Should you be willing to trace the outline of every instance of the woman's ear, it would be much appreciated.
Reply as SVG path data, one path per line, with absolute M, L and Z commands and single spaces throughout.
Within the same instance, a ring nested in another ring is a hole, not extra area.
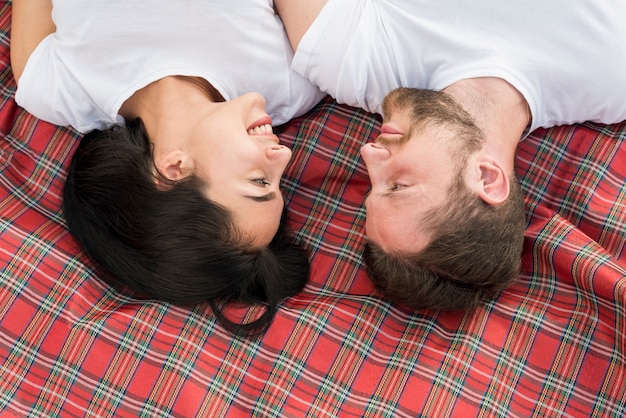
M 158 184 L 162 180 L 171 181 L 173 182 L 178 181 L 192 174 L 194 170 L 194 166 L 193 161 L 188 154 L 180 150 L 176 150 L 168 153 L 163 156 L 157 161 L 155 162 L 158 172 L 156 178 Z
M 506 201 L 509 195 L 510 189 L 510 178 L 507 172 L 497 160 L 489 156 L 483 156 L 474 161 L 475 166 L 471 171 L 473 178 L 470 178 L 470 188 L 476 192 L 482 200 L 491 205 L 497 205 Z

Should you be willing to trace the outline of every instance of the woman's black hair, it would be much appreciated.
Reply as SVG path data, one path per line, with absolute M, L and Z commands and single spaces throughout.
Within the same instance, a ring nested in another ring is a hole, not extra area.
M 263 333 L 271 323 L 281 300 L 300 291 L 308 280 L 309 266 L 306 251 L 292 243 L 285 227 L 284 212 L 278 232 L 267 247 L 256 249 L 242 243 L 229 211 L 208 199 L 203 192 L 204 185 L 198 178 L 191 176 L 164 187 L 158 185 L 151 146 L 141 120 L 137 119 L 124 126 L 116 125 L 106 130 L 89 132 L 82 140 L 73 156 L 64 189 L 63 208 L 69 229 L 94 264 L 101 268 L 103 277 L 112 285 L 122 286 L 141 295 L 183 306 L 208 302 L 222 326 L 234 334 L 257 335 Z M 264 313 L 254 321 L 245 323 L 233 322 L 224 315 L 222 308 L 230 302 L 264 305 Z

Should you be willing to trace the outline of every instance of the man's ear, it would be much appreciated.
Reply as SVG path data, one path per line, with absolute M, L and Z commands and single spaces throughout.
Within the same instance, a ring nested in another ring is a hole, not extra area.
M 155 161 L 158 172 L 156 177 L 159 184 L 161 180 L 170 181 L 178 181 L 188 176 L 193 173 L 194 167 L 193 161 L 188 154 L 180 150 L 176 150 L 168 153 L 163 156 L 157 161 Z
M 492 205 L 497 205 L 506 201 L 509 195 L 510 189 L 510 179 L 507 172 L 498 161 L 491 157 L 483 157 L 473 161 L 476 165 L 472 171 L 473 178 L 470 179 L 470 186 L 479 196 L 485 202 Z

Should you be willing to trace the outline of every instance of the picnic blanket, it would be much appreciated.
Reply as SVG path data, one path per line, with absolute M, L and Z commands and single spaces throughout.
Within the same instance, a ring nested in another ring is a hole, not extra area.
M 75 131 L 38 120 L 16 105 L 9 56 L 11 2 L 0 2 L 0 416 L 17 417 L 419 417 L 624 417 L 626 408 L 626 123 L 609 126 L 591 123 L 534 131 L 519 147 L 517 163 L 528 212 L 521 276 L 512 286 L 473 312 L 413 311 L 391 303 L 376 293 L 363 268 L 362 249 L 365 241 L 363 200 L 370 184 L 358 149 L 377 135 L 381 123 L 377 116 L 325 99 L 309 113 L 280 127 L 280 139 L 294 151 L 282 184 L 295 239 L 310 252 L 312 272 L 305 290 L 283 302 L 270 329 L 259 339 L 235 338 L 219 326 L 208 305 L 184 308 L 118 293 L 101 280 L 66 228 L 61 206 L 62 189 L 71 155 L 81 137 Z M 240 308 L 242 317 L 257 309 Z

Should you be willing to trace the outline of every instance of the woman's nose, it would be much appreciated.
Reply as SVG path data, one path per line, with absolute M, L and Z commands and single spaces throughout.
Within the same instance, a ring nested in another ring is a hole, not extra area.
M 273 163 L 280 166 L 286 166 L 290 159 L 291 159 L 292 153 L 291 149 L 283 145 L 277 144 L 272 144 L 267 146 L 265 150 L 266 157 Z

